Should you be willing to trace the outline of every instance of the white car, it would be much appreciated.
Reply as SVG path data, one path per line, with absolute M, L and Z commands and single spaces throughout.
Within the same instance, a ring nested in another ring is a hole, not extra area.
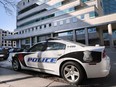
M 46 40 L 48 41 L 41 42 L 35 45 L 28 50 L 28 52 L 24 52 L 16 53 L 15 54 L 12 58 L 12 66 L 15 71 L 22 69 L 29 69 L 38 71 L 52 74 L 56 75 L 61 76 L 67 81 L 72 84 L 79 84 L 85 77 L 89 78 L 93 78 L 104 77 L 108 75 L 110 70 L 110 60 L 108 56 L 106 55 L 104 46 L 86 46 L 82 44 L 74 42 L 58 39 L 51 38 L 51 39 Z

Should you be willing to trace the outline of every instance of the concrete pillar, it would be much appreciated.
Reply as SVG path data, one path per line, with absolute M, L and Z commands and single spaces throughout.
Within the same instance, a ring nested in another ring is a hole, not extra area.
M 100 28 L 98 31 L 99 36 L 100 40 L 100 45 L 102 45 L 103 47 L 104 43 L 103 32 L 104 31 Z
M 112 25 L 110 24 L 108 24 L 108 31 L 109 37 L 110 47 L 111 49 L 114 45 L 113 43 L 112 32 Z
M 21 48 L 21 40 L 19 38 L 19 42 L 18 47 Z
M 35 36 L 35 40 L 34 43 L 37 44 L 37 36 Z
M 76 42 L 76 30 L 73 30 L 73 41 Z
M 30 37 L 30 47 L 32 47 L 32 37 Z
M 52 32 L 51 34 L 51 38 L 55 37 L 54 36 Z
M 89 29 L 85 28 L 85 44 L 88 45 L 89 45 L 89 37 L 88 30 Z

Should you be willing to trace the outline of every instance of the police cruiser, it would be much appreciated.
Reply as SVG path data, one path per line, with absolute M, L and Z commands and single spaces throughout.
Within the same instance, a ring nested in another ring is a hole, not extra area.
M 108 56 L 106 55 L 104 46 L 86 46 L 82 44 L 65 40 L 53 38 L 51 38 L 47 40 L 39 43 L 30 48 L 27 52 L 23 52 L 15 53 L 15 54 L 12 58 L 12 65 L 13 69 L 17 71 L 23 69 L 29 69 L 38 71 L 52 74 L 56 75 L 61 76 L 67 81 L 72 84 L 79 84 L 85 77 L 89 78 L 93 78 L 104 77 L 108 75 L 110 70 L 110 60 Z

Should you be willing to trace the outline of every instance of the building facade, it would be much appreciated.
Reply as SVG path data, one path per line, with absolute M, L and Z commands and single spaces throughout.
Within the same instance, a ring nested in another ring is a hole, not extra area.
M 104 15 L 105 14 L 107 14 L 116 13 L 116 0 L 102 0 L 103 2 Z
M 16 47 L 16 41 L 5 40 L 4 37 L 9 35 L 13 35 L 13 33 L 8 31 L 6 31 L 2 29 L 0 29 L 0 48 L 5 47 L 11 48 L 12 47 Z
M 13 40 L 14 40 L 17 42 L 17 46 L 20 47 L 24 47 L 28 48 L 37 43 L 46 39 L 50 37 L 57 37 L 70 40 L 79 42 L 83 43 L 87 45 L 93 45 L 97 44 L 109 46 L 114 46 L 116 37 L 115 38 L 116 26 L 115 27 L 116 19 L 116 14 L 115 14 L 104 16 L 103 15 L 102 1 L 100 0 L 22 0 L 18 3 L 17 8 L 17 27 L 14 32 L 16 33 L 13 35 L 7 36 L 6 39 Z M 113 36 L 114 34 L 114 38 Z

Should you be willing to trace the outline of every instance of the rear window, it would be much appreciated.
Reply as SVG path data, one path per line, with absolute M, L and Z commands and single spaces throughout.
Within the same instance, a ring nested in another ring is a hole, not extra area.
M 80 43 L 67 40 L 65 41 L 70 42 L 78 45 L 82 47 L 86 47 L 87 45 Z
M 75 42 L 77 44 L 83 47 L 86 47 L 86 45 L 81 43 Z

